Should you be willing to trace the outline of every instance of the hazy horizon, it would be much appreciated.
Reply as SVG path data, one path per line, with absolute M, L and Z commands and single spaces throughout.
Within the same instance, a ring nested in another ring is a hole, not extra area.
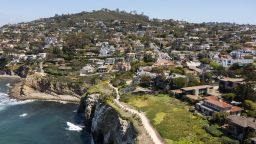
M 112 10 L 118 9 L 127 11 L 128 12 L 136 10 L 139 13 L 143 13 L 151 18 L 168 19 L 181 20 L 194 23 L 211 22 L 225 22 L 241 24 L 256 24 L 256 9 L 253 7 L 256 5 L 256 1 L 250 0 L 245 1 L 237 0 L 228 0 L 224 1 L 218 0 L 213 1 L 193 0 L 194 1 L 178 0 L 159 1 L 151 0 L 142 0 L 138 1 L 132 0 L 124 0 L 120 1 L 112 0 L 95 0 L 92 2 L 89 0 L 78 0 L 74 1 L 64 0 L 56 0 L 52 1 L 48 0 L 41 1 L 25 0 L 27 1 L 11 0 L 2 0 L 0 7 L 0 26 L 6 24 L 13 24 L 21 22 L 27 22 L 35 20 L 41 18 L 46 18 L 54 16 L 56 14 L 73 14 L 85 11 L 99 10 L 105 8 Z

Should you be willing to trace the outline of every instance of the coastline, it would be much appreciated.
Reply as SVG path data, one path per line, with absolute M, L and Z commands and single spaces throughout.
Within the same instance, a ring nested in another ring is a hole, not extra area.
M 38 91 L 35 90 L 27 86 L 24 86 L 24 82 L 25 80 L 17 76 L 0 76 L 0 81 L 2 77 L 3 78 L 12 78 L 16 79 L 14 81 L 10 83 L 9 92 L 9 96 L 11 99 L 15 99 L 20 101 L 29 100 L 47 101 L 51 101 L 63 103 L 70 103 L 79 104 L 80 102 L 80 97 L 68 95 L 59 95 L 49 94 Z
M 0 79 L 3 78 L 15 78 L 19 79 L 22 78 L 16 75 L 0 75 Z

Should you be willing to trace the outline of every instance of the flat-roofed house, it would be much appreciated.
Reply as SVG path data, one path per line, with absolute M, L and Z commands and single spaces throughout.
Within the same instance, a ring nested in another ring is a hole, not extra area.
M 115 58 L 106 58 L 105 63 L 107 65 L 111 65 L 115 64 Z
M 153 67 L 163 67 L 167 68 L 170 67 L 174 67 L 175 66 L 174 62 L 166 60 L 159 60 L 153 64 Z
M 107 66 L 101 65 L 103 66 L 99 66 L 97 69 L 97 72 L 100 73 L 106 73 L 108 70 Z
M 118 71 L 122 71 L 122 72 L 131 70 L 131 66 L 130 63 L 125 63 L 119 62 L 118 64 L 117 62 L 117 67 Z
M 200 86 L 186 87 L 179 89 L 179 94 L 184 95 L 195 95 L 193 96 L 205 95 L 209 94 L 210 89 L 214 88 L 212 87 L 214 86 L 206 85 L 202 85 Z M 176 94 L 174 93 L 178 90 L 172 90 L 173 94 L 176 95 L 177 93 Z
M 136 60 L 136 54 L 134 53 L 127 53 L 126 56 L 126 62 L 132 62 Z
M 90 65 L 87 65 L 81 69 L 80 72 L 80 76 L 86 76 L 88 74 L 95 72 L 95 68 Z
M 116 57 L 115 59 L 115 63 L 124 62 L 125 62 L 125 58 L 123 57 Z
M 221 78 L 223 79 L 219 79 L 219 88 L 220 92 L 231 92 L 235 88 L 241 84 L 243 83 L 244 79 L 240 78 Z

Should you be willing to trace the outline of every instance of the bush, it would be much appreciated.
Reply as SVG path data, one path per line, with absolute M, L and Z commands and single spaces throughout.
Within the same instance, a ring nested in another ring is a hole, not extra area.
M 201 63 L 206 64 L 210 64 L 211 60 L 208 58 L 203 58 L 199 60 Z
M 213 117 L 214 122 L 221 124 L 222 124 L 226 121 L 226 117 L 227 118 L 229 114 L 225 112 L 217 112 L 219 113 L 215 113 L 214 112 Z
M 224 134 L 219 130 L 217 129 L 220 128 L 216 125 L 211 125 L 213 126 L 209 126 L 205 127 L 205 130 L 210 134 L 213 136 L 218 137 L 222 136 Z
M 236 95 L 233 93 L 230 93 L 222 95 L 222 98 L 228 101 L 231 101 L 235 99 Z
M 67 74 L 67 72 L 58 70 L 56 69 L 47 68 L 43 70 L 45 70 L 45 73 L 56 76 L 66 76 Z
M 231 139 L 231 138 L 223 136 L 223 138 L 222 136 L 220 142 L 223 144 L 239 144 L 239 141 Z
M 187 79 L 185 78 L 177 78 L 173 80 L 174 87 L 177 89 L 184 87 L 186 85 Z
M 223 70 L 225 68 L 223 66 L 217 63 L 212 61 L 211 63 L 210 61 L 210 66 L 215 70 Z
M 185 72 L 184 68 L 180 67 L 176 67 L 176 68 L 170 71 L 173 73 L 175 73 L 183 75 L 185 74 Z

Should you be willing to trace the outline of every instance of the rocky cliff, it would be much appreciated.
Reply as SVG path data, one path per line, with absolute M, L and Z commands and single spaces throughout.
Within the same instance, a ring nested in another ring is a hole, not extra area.
M 67 80 L 68 81 L 61 81 L 58 79 L 46 76 L 43 76 L 43 75 L 39 73 L 35 73 L 35 74 L 27 76 L 27 78 L 26 79 L 22 79 L 18 82 L 13 85 L 13 87 L 10 91 L 10 96 L 19 99 L 23 100 L 28 99 L 49 100 L 64 101 L 75 102 L 79 102 L 80 100 L 81 95 L 83 95 L 86 91 L 86 89 L 79 85 L 71 82 Z
M 64 80 L 52 77 L 47 76 L 43 76 L 39 73 L 35 73 L 35 74 L 28 76 L 25 81 L 24 85 L 25 85 L 41 92 L 48 93 L 48 94 L 65 95 L 70 95 L 79 96 L 83 95 L 86 91 L 87 90 L 78 84 L 74 83 L 73 83 L 68 80 Z
M 91 131 L 94 138 L 95 143 L 98 144 L 134 144 L 136 140 L 137 135 L 137 131 L 135 129 L 133 125 L 130 121 L 123 119 L 119 116 L 118 112 L 110 106 L 104 103 L 101 99 L 99 94 L 93 94 L 87 96 L 81 100 L 80 106 L 78 110 L 78 114 L 84 116 L 85 120 L 85 123 L 87 130 Z

